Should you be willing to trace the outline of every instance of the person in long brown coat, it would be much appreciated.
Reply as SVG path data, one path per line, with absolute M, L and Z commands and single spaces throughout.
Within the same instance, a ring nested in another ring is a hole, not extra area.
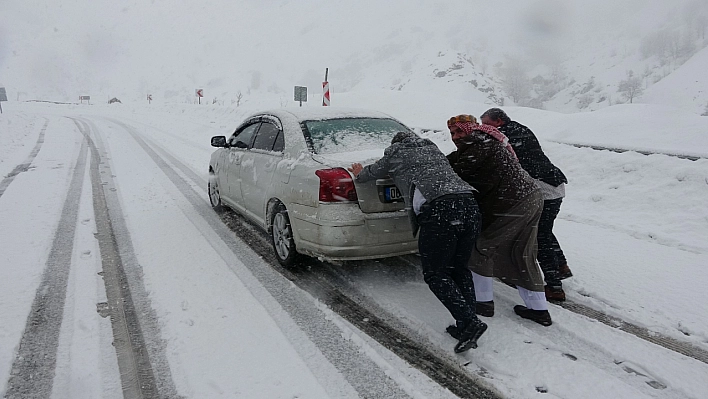
M 482 214 L 481 234 L 477 240 L 475 249 L 468 264 L 473 273 L 478 315 L 492 317 L 494 312 L 492 278 L 497 277 L 509 285 L 516 286 L 525 305 L 516 305 L 513 310 L 520 316 L 546 326 L 552 325 L 545 296 L 543 275 L 536 261 L 537 247 L 536 239 L 538 224 L 543 205 L 541 193 L 534 180 L 520 165 L 506 137 L 494 127 L 478 124 L 476 118 L 470 115 L 459 115 L 448 120 L 448 126 L 457 149 L 447 157 L 455 172 L 477 190 L 474 194 Z

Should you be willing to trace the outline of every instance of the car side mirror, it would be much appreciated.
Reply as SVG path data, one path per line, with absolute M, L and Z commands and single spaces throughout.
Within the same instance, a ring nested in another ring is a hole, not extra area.
M 224 136 L 215 136 L 211 138 L 211 146 L 216 147 L 227 147 L 226 137 Z
M 238 148 L 240 148 L 244 149 L 248 147 L 248 144 L 245 143 L 241 141 L 237 141 L 234 146 Z

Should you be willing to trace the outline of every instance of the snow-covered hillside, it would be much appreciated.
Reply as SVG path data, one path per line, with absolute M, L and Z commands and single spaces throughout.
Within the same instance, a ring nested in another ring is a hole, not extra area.
M 205 3 L 181 1 L 127 1 L 108 3 L 78 0 L 71 2 L 3 2 L 0 17 L 0 84 L 6 87 L 10 101 L 34 99 L 77 102 L 79 95 L 90 95 L 95 103 L 117 97 L 123 101 L 144 101 L 148 93 L 158 102 L 193 102 L 196 87 L 204 89 L 204 103 L 235 104 L 240 92 L 244 102 L 266 95 L 290 103 L 294 85 L 308 86 L 311 101 L 320 101 L 325 68 L 329 68 L 331 93 L 377 89 L 426 92 L 490 104 L 526 105 L 563 112 L 587 111 L 626 101 L 616 88 L 631 70 L 648 91 L 641 101 L 667 103 L 702 111 L 706 99 L 696 95 L 671 99 L 653 85 L 677 74 L 684 75 L 683 62 L 708 44 L 708 3 L 701 0 L 651 1 L 511 0 L 488 2 L 480 0 L 348 1 L 334 3 L 321 0 L 220 1 Z M 705 90 L 708 80 L 696 72 L 685 90 Z M 698 53 L 692 61 L 694 71 L 706 66 L 706 56 Z M 683 78 L 670 79 L 674 84 L 686 85 Z
M 640 102 L 655 104 L 659 104 L 676 107 L 692 112 L 701 113 L 708 111 L 708 75 L 705 70 L 708 66 L 708 46 L 695 55 L 675 72 L 669 75 L 645 91 L 644 95 L 639 98 Z

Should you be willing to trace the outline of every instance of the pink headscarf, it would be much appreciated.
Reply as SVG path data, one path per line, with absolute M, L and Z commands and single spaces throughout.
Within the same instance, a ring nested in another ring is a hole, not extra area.
M 468 122 L 456 122 L 455 125 L 466 133 L 470 133 L 474 130 L 480 131 L 485 133 L 491 136 L 495 139 L 503 144 L 512 155 L 515 159 L 519 160 L 518 159 L 513 148 L 508 141 L 508 137 L 506 136 L 493 126 Z

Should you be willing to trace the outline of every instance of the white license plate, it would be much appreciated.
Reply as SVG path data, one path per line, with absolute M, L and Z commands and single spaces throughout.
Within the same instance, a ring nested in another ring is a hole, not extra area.
M 401 193 L 399 189 L 397 187 L 393 186 L 391 187 L 385 187 L 384 191 L 385 195 L 385 198 L 386 202 L 391 202 L 400 200 L 403 198 Z

